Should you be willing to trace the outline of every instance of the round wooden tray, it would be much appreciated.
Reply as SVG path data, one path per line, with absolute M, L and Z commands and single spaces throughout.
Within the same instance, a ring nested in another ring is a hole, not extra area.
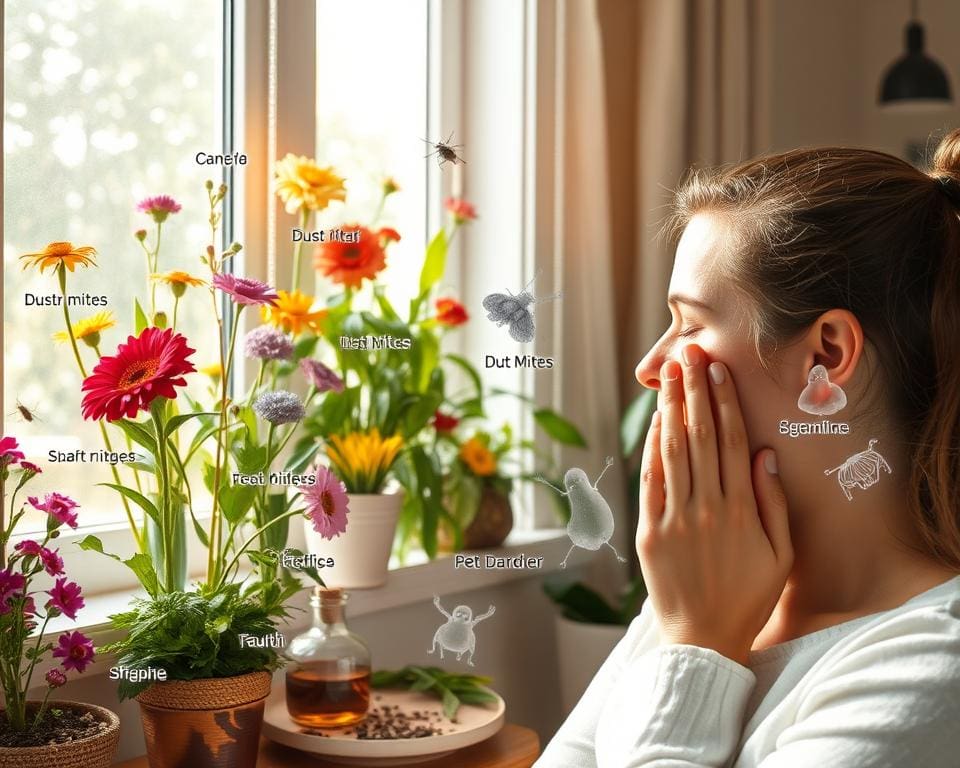
M 431 761 L 486 739 L 498 732 L 505 722 L 505 704 L 501 696 L 490 707 L 462 705 L 457 714 L 457 722 L 452 722 L 443 716 L 440 700 L 422 693 L 389 689 L 377 689 L 372 692 L 371 709 L 387 706 L 409 713 L 416 711 L 429 714 L 429 724 L 442 729 L 442 734 L 410 739 L 358 739 L 353 728 L 306 729 L 294 723 L 287 712 L 284 687 L 276 685 L 266 703 L 262 735 L 276 742 L 303 751 L 321 755 L 328 761 L 346 765 L 399 766 Z

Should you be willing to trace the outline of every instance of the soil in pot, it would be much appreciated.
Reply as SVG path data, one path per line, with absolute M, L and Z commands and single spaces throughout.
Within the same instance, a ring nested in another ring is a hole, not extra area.
M 97 717 L 92 711 L 50 707 L 37 727 L 21 732 L 14 731 L 5 717 L 0 717 L 0 748 L 42 747 L 73 742 L 101 734 L 110 728 L 111 723 Z

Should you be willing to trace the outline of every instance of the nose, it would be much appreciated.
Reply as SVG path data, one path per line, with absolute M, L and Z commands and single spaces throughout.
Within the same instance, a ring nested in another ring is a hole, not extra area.
M 660 380 L 659 375 L 661 367 L 667 358 L 662 349 L 659 343 L 649 350 L 636 367 L 635 372 L 635 377 L 640 385 L 650 389 L 660 390 Z

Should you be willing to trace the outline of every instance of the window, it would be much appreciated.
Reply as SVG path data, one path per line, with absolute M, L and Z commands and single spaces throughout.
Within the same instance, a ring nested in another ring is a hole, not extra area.
M 191 215 L 171 218 L 163 225 L 160 270 L 199 268 L 197 248 L 206 239 L 204 179 L 219 181 L 219 170 L 197 165 L 196 152 L 218 152 L 222 130 L 222 6 L 216 2 L 121 0 L 107 4 L 92 0 L 9 0 L 5 5 L 5 112 L 3 366 L 4 434 L 17 434 L 28 455 L 46 458 L 48 451 L 92 451 L 104 448 L 97 424 L 80 420 L 80 375 L 66 345 L 53 353 L 51 335 L 65 329 L 61 308 L 37 305 L 36 301 L 59 293 L 54 276 L 21 269 L 17 258 L 61 239 L 98 248 L 98 266 L 69 274 L 68 291 L 72 296 L 105 297 L 106 305 L 71 307 L 72 323 L 107 309 L 119 319 L 118 327 L 103 331 L 99 351 L 111 355 L 133 315 L 135 293 L 143 300 L 146 260 L 133 232 L 145 228 L 150 242 L 156 236 L 155 225 L 134 207 L 145 195 L 172 195 Z M 44 462 L 41 489 L 73 494 L 82 506 L 84 525 L 114 522 L 125 518 L 116 493 L 94 483 L 112 481 L 108 463 Z M 211 343 L 210 333 L 192 333 L 206 327 L 210 320 L 195 303 L 185 302 L 178 326 L 191 341 Z M 199 366 L 212 361 L 216 350 L 200 346 L 194 358 Z M 170 312 L 169 292 L 158 285 L 157 308 Z M 119 431 L 110 430 L 114 451 L 128 450 Z M 91 349 L 80 345 L 88 371 L 97 360 Z M 17 402 L 36 414 L 33 421 L 22 420 Z M 131 469 L 120 466 L 118 470 L 128 483 Z

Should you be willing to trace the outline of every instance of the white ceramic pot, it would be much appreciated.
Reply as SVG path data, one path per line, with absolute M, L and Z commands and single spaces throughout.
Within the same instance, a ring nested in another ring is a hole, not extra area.
M 565 717 L 577 703 L 598 670 L 618 642 L 626 634 L 627 626 L 596 624 L 572 621 L 557 613 L 555 620 L 555 625 L 557 641 L 561 703 Z
M 321 569 L 320 574 L 328 587 L 339 587 L 347 589 L 380 587 L 387 581 L 388 565 L 403 497 L 402 492 L 377 494 L 350 494 L 347 530 L 331 540 L 324 539 L 316 532 L 308 519 L 304 521 L 307 553 L 322 557 L 332 557 L 335 565 Z

